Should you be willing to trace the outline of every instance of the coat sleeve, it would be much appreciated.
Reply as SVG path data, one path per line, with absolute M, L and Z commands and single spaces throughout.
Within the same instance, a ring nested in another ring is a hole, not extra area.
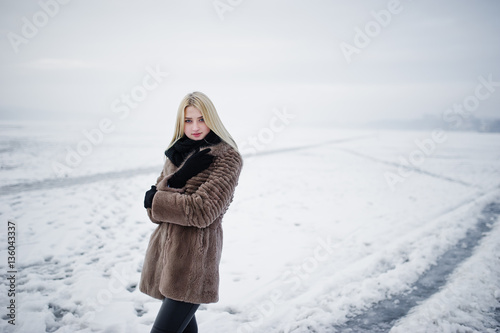
M 172 177 L 173 173 L 169 175 L 165 176 L 164 171 L 163 169 L 162 171 L 159 177 L 158 177 L 155 185 L 156 185 L 158 189 L 164 188 L 169 179 Z M 147 214 L 150 220 L 154 223 L 159 224 L 163 222 L 154 218 L 152 212 L 152 208 L 147 208 Z M 183 189 L 175 189 L 171 188 L 173 189 L 168 189 L 168 190 L 176 192 L 183 192 Z
M 170 191 L 158 191 L 154 197 L 151 212 L 152 218 L 157 221 L 172 223 L 185 226 L 189 226 L 203 228 L 207 227 L 225 212 L 233 197 L 234 190 L 237 184 L 242 165 L 242 160 L 240 154 L 233 150 L 230 150 L 214 160 L 214 164 L 207 171 L 210 173 L 206 181 L 192 194 Z
M 147 208 L 147 214 L 149 218 L 152 222 L 158 224 L 162 222 L 153 218 L 151 208 Z M 164 178 L 164 174 L 163 169 L 162 171 L 159 177 L 158 177 L 155 185 L 159 185 L 157 184 Z

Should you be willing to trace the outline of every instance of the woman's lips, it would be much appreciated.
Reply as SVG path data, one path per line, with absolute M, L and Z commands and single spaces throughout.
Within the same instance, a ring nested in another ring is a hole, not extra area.
M 202 134 L 200 133 L 193 133 L 192 135 L 195 137 L 198 137 Z

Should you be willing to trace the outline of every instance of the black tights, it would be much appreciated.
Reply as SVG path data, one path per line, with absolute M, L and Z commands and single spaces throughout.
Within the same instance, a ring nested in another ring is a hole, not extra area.
M 196 320 L 194 315 L 200 304 L 195 304 L 177 301 L 167 298 L 165 298 L 154 323 L 151 333 L 197 333 L 198 331 Z

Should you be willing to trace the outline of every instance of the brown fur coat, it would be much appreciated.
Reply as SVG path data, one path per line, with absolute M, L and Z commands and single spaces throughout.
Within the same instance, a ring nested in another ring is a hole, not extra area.
M 211 147 L 210 154 L 216 156 L 209 168 L 190 179 L 182 189 L 167 188 L 167 181 L 178 168 L 167 159 L 162 172 L 157 181 L 158 192 L 154 196 L 152 208 L 148 209 L 148 215 L 152 221 L 159 224 L 151 236 L 142 271 L 140 286 L 141 291 L 157 299 L 170 298 L 175 300 L 198 304 L 205 303 L 213 303 L 218 301 L 219 271 L 223 238 L 223 233 L 221 224 L 223 216 L 232 200 L 242 166 L 241 155 L 226 143 L 222 142 Z

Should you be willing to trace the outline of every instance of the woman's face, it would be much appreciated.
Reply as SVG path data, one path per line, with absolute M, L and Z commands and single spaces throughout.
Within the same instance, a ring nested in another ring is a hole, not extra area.
M 202 115 L 200 110 L 193 106 L 188 106 L 185 110 L 184 115 L 185 119 L 184 120 L 184 132 L 188 138 L 196 141 L 204 139 L 206 135 L 210 132 L 210 130 L 205 123 Z

